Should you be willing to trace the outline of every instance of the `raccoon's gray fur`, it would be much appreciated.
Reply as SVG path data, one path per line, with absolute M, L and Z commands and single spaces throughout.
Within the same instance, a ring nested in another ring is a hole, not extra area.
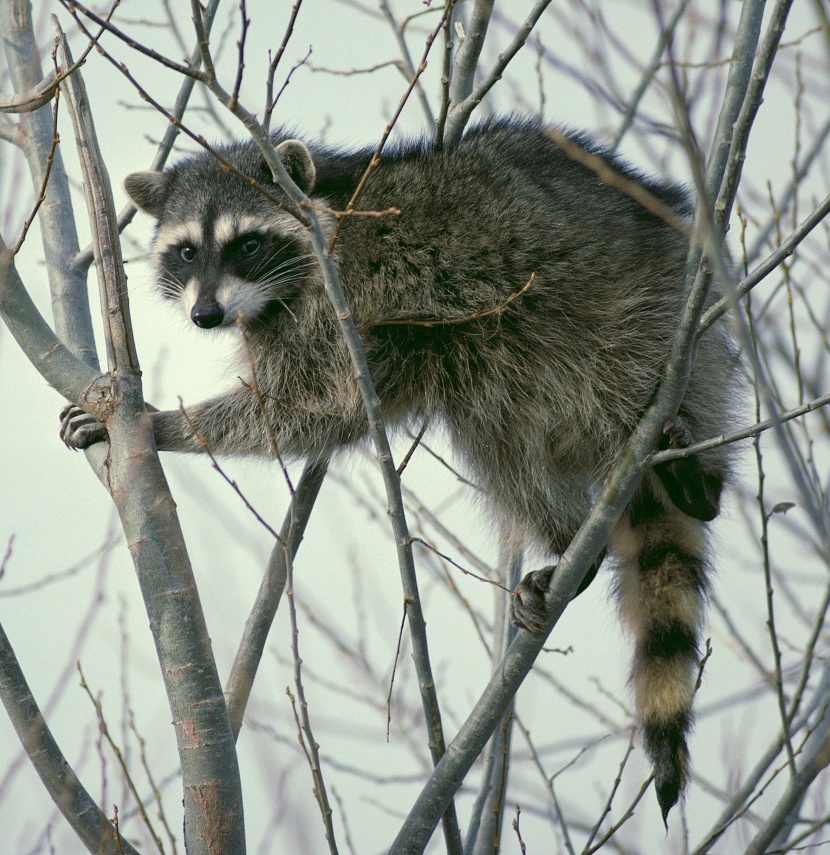
M 361 210 L 400 209 L 400 216 L 352 217 L 343 229 L 333 253 L 387 421 L 392 426 L 440 419 L 502 526 L 517 544 L 534 543 L 553 555 L 562 554 L 586 515 L 597 484 L 604 479 L 654 394 L 679 318 L 687 240 L 676 230 L 570 158 L 536 125 L 503 120 L 473 128 L 454 150 L 437 151 L 425 140 L 388 150 L 359 200 Z M 129 175 L 125 186 L 136 204 L 158 219 L 154 258 L 162 293 L 179 301 L 199 327 L 234 325 L 240 312 L 279 452 L 287 456 L 324 454 L 358 442 L 367 434 L 366 418 L 351 364 L 303 226 L 206 154 L 189 157 L 165 172 Z M 706 525 L 717 512 L 720 488 L 728 473 L 727 452 L 718 448 L 702 457 L 650 472 L 608 545 L 615 559 L 620 612 L 636 643 L 632 680 L 637 714 L 655 771 L 657 792 L 664 818 L 688 780 L 687 747 L 706 587 Z M 718 324 L 704 337 L 679 417 L 666 426 L 666 446 L 721 434 L 728 425 L 737 359 L 724 327 Z M 260 410 L 248 387 L 242 386 L 188 409 L 189 418 L 214 454 L 272 454 Z M 371 157 L 371 151 L 341 152 L 286 139 L 279 150 L 289 170 L 315 203 L 343 211 Z M 159 449 L 198 452 L 203 447 L 179 411 L 152 414 Z M 639 175 L 581 138 L 573 138 L 686 218 L 690 209 L 684 191 Z M 235 167 L 281 196 L 253 143 L 240 143 L 220 151 Z M 539 606 L 550 571 L 526 578 L 516 608 L 520 623 L 539 629 Z M 63 432 L 76 447 L 103 436 L 67 417 Z M 324 228 L 331 234 L 336 220 L 322 213 Z

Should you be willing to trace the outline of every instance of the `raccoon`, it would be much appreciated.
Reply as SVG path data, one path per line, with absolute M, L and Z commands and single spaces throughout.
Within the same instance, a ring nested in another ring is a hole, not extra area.
M 473 127 L 456 147 L 442 151 L 426 140 L 403 142 L 387 151 L 360 198 L 361 209 L 388 215 L 351 217 L 340 232 L 332 254 L 358 328 L 386 421 L 391 428 L 440 421 L 504 531 L 516 545 L 535 544 L 553 557 L 562 554 L 589 511 L 590 503 L 655 393 L 681 311 L 687 237 L 572 158 L 539 125 L 503 118 Z M 369 429 L 354 372 L 304 225 L 207 154 L 196 154 L 163 171 L 128 175 L 124 186 L 135 204 L 157 220 L 153 254 L 159 288 L 202 329 L 243 326 L 255 366 L 258 385 L 279 453 L 288 457 L 328 454 L 361 441 Z M 731 463 L 725 447 L 649 471 L 610 540 L 620 614 L 634 638 L 633 694 L 664 820 L 689 780 L 687 744 L 707 585 L 707 525 L 716 515 Z M 154 412 L 151 417 L 158 449 L 174 451 L 272 455 L 272 447 L 259 404 L 245 383 L 182 412 Z M 663 447 L 680 447 L 727 430 L 736 386 L 737 356 L 725 326 L 717 323 L 702 340 L 680 413 L 665 426 Z M 330 237 L 373 154 L 370 150 L 340 151 L 276 134 L 279 154 L 293 178 L 319 209 L 323 229 Z M 683 189 L 641 175 L 581 135 L 567 137 L 688 221 L 691 203 Z M 532 632 L 544 629 L 544 597 L 553 566 L 526 576 L 515 598 L 514 621 Z M 284 199 L 253 143 L 236 143 L 219 151 L 234 168 Z M 74 448 L 106 437 L 105 428 L 75 408 L 63 416 L 62 435 Z

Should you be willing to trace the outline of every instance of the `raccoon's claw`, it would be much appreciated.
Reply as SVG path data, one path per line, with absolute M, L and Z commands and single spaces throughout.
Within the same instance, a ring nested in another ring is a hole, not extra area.
M 61 426 L 59 436 L 67 447 L 73 450 L 85 449 L 94 444 L 108 439 L 108 434 L 104 424 L 91 415 L 75 405 L 70 404 L 61 411 L 60 416 Z
M 555 566 L 549 566 L 527 574 L 522 580 L 516 590 L 511 613 L 511 622 L 516 626 L 536 634 L 543 634 L 547 627 L 545 596 L 555 570 Z
M 556 567 L 552 565 L 529 573 L 522 580 L 516 590 L 511 613 L 511 622 L 518 627 L 539 634 L 544 633 L 547 626 L 545 598 Z M 574 599 L 587 588 L 597 575 L 598 569 L 605 556 L 605 549 L 589 569 L 574 595 Z
M 677 459 L 658 464 L 654 468 L 673 503 L 682 512 L 700 521 L 709 521 L 715 518 L 719 511 L 719 500 L 723 485 L 721 478 L 704 470 L 696 456 Z M 665 421 L 660 447 L 662 450 L 687 448 L 694 443 L 694 439 L 685 421 L 679 415 Z

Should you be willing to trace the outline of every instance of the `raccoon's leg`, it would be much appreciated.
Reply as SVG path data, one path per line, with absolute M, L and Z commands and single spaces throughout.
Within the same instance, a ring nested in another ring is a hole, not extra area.
M 722 478 L 704 469 L 697 457 L 676 459 L 655 465 L 653 470 L 658 476 L 675 506 L 686 514 L 702 521 L 709 521 L 715 518 L 719 511 L 719 500 L 723 485 Z M 660 446 L 660 450 L 686 448 L 693 444 L 694 439 L 685 421 L 678 415 L 664 423 Z
M 646 750 L 653 763 L 657 796 L 665 822 L 669 811 L 677 801 L 688 780 L 688 753 L 686 738 L 692 724 L 692 705 L 698 662 L 698 646 L 706 596 L 705 562 L 706 532 L 703 524 L 674 508 L 654 475 L 649 474 L 611 535 L 610 547 L 618 562 L 617 592 L 621 617 L 634 636 L 635 650 L 631 676 L 637 718 L 641 728 Z
M 547 624 L 545 597 L 556 569 L 556 565 L 550 565 L 525 575 L 516 590 L 511 611 L 511 622 L 518 627 L 540 635 L 545 631 Z M 574 595 L 574 599 L 585 590 L 594 579 L 605 556 L 605 549 L 596 562 L 590 567 Z
M 154 431 L 157 447 L 162 450 L 190 451 L 194 452 L 203 450 L 196 433 L 204 437 L 202 431 L 204 419 L 200 419 L 194 432 L 181 412 L 173 411 L 158 411 L 148 405 L 148 409 L 152 414 Z M 108 440 L 108 432 L 105 425 L 76 405 L 70 404 L 60 412 L 60 438 L 72 451 L 85 449 L 96 443 Z M 219 440 L 217 433 L 215 429 L 210 431 L 212 439 Z M 221 424 L 228 424 L 227 412 Z M 212 426 L 216 420 L 211 418 L 208 423 Z M 212 450 L 214 446 L 207 445 Z
M 271 435 L 275 440 L 278 452 L 291 457 L 324 452 L 358 441 L 368 428 L 362 408 L 356 406 L 353 411 L 341 413 L 305 410 L 281 405 L 270 398 L 266 399 L 271 437 L 257 402 L 249 390 L 243 388 L 180 410 L 158 411 L 149 407 L 156 445 L 160 451 L 202 452 L 206 449 L 215 454 L 248 454 L 270 457 L 273 453 Z M 107 438 L 106 427 L 77 407 L 69 406 L 61 414 L 61 438 L 70 448 L 81 449 Z

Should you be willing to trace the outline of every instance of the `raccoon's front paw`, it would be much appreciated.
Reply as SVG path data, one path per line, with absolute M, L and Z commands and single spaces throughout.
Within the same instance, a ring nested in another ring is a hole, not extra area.
M 60 438 L 68 448 L 74 450 L 85 449 L 94 444 L 108 439 L 108 434 L 104 424 L 91 415 L 75 405 L 70 404 L 61 411 L 60 416 L 61 425 L 60 432 Z
M 550 566 L 528 573 L 522 580 L 516 590 L 511 612 L 511 621 L 515 626 L 537 634 L 542 634 L 546 631 L 547 625 L 545 599 L 555 568 L 554 566 Z

